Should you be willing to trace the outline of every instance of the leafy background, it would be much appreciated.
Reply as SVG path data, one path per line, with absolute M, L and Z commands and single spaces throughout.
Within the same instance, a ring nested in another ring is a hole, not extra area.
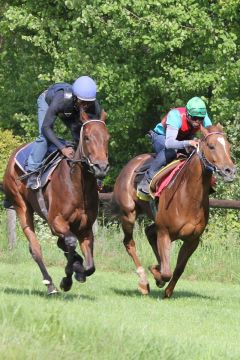
M 108 0 L 66 1 L 55 0 L 48 2 L 42 0 L 2 1 L 0 8 L 2 15 L 0 19 L 0 126 L 2 130 L 9 129 L 24 141 L 32 139 L 37 135 L 36 104 L 37 96 L 53 82 L 62 81 L 72 82 L 80 75 L 88 74 L 96 80 L 98 85 L 98 97 L 102 105 L 108 113 L 108 126 L 111 133 L 110 152 L 111 171 L 105 183 L 110 189 L 121 168 L 131 157 L 142 152 L 150 151 L 150 146 L 145 135 L 166 113 L 172 107 L 185 105 L 189 98 L 196 95 L 201 96 L 206 101 L 210 116 L 215 123 L 219 122 L 223 124 L 233 147 L 233 156 L 239 163 L 240 113 L 239 83 L 240 73 L 239 44 L 239 20 L 240 0 L 223 1 L 219 0 L 184 0 L 180 2 L 172 0 L 124 0 L 112 1 Z M 239 182 L 229 186 L 219 185 L 218 197 L 239 198 Z M 58 126 L 60 131 L 66 136 L 65 129 Z

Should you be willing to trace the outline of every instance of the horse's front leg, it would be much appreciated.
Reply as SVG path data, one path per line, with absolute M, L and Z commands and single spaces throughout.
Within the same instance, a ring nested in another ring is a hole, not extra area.
M 200 239 L 198 237 L 197 239 L 185 240 L 179 251 L 177 262 L 172 278 L 169 283 L 166 289 L 165 288 L 165 293 L 164 297 L 169 299 L 172 295 L 174 289 L 178 280 L 182 274 L 184 270 L 188 260 L 193 253 L 197 248 L 199 244 Z
M 170 267 L 170 259 L 171 243 L 171 239 L 167 230 L 161 228 L 157 228 L 157 248 L 160 259 L 160 269 L 161 277 L 164 282 L 168 282 L 171 278 L 172 277 L 172 273 Z
M 83 264 L 83 258 L 75 250 L 74 253 L 73 266 L 73 270 L 75 273 L 75 277 L 77 281 L 81 282 L 85 282 L 86 280 L 85 270 Z M 68 261 L 68 248 L 64 239 L 59 237 L 58 240 L 57 244 L 59 248 L 63 251 L 65 256 L 67 259 Z
M 66 246 L 66 250 L 67 263 L 65 268 L 65 272 L 66 276 L 61 281 L 60 285 L 61 289 L 65 291 L 66 292 L 70 290 L 72 286 L 72 276 L 74 271 L 73 266 L 75 259 L 75 252 L 77 241 L 77 239 L 75 235 L 70 231 L 69 231 L 64 234 L 64 239 Z
M 83 254 L 85 259 L 84 264 L 85 271 L 85 275 L 88 276 L 92 275 L 95 271 L 95 267 L 93 257 L 93 251 L 94 237 L 92 229 L 93 228 L 86 230 L 82 233 L 79 236 L 79 243 Z

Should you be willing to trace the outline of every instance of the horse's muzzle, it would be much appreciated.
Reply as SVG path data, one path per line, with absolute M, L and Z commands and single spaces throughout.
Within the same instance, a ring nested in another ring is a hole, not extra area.
M 228 166 L 224 167 L 224 168 L 220 170 L 220 174 L 223 178 L 225 182 L 232 182 L 235 178 L 237 173 L 237 169 L 236 166 Z
M 92 167 L 91 167 L 95 177 L 99 179 L 103 179 L 106 175 L 109 169 L 109 163 L 107 162 L 100 162 L 92 165 Z

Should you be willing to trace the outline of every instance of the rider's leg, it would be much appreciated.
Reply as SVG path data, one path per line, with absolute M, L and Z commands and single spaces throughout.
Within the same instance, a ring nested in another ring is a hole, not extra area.
M 165 147 L 165 136 L 163 135 L 159 135 L 155 133 L 152 133 L 152 144 L 153 148 L 156 153 L 156 157 L 153 160 L 150 166 L 150 167 L 145 174 L 138 186 L 138 190 L 146 194 L 149 194 L 149 185 L 153 176 L 160 168 L 166 164 Z
M 42 130 L 42 126 L 48 107 L 48 105 L 45 100 L 45 92 L 39 96 L 39 97 L 37 101 L 38 109 L 38 117 L 39 135 L 35 141 L 33 148 L 29 156 L 28 161 L 28 171 L 31 172 L 36 171 L 41 164 L 44 157 L 47 151 L 48 147 L 48 142 L 47 140 L 42 133 L 41 128 Z M 29 188 L 35 189 L 38 188 L 37 174 L 33 173 L 28 179 L 27 186 Z

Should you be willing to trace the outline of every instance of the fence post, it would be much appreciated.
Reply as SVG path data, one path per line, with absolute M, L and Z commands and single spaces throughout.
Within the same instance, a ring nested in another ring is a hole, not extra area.
M 14 209 L 12 208 L 8 208 L 6 209 L 7 217 L 7 230 L 8 246 L 11 251 L 16 245 L 16 213 Z

